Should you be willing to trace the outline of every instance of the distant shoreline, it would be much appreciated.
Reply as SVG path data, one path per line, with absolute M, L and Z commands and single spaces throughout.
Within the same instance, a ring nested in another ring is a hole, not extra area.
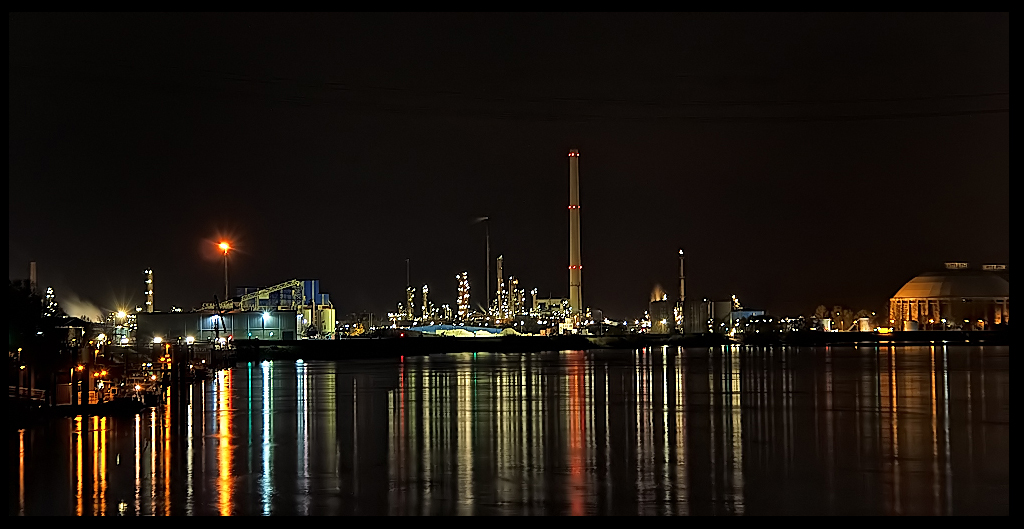
M 678 347 L 715 347 L 725 345 L 752 346 L 929 345 L 937 344 L 954 345 L 1009 345 L 1009 330 L 994 331 L 912 331 L 881 334 L 862 332 L 827 332 L 811 331 L 747 336 L 740 340 L 733 340 L 716 334 L 600 336 L 567 335 L 563 336 L 448 337 L 426 336 L 366 338 L 357 337 L 334 340 L 304 340 L 280 341 L 236 340 L 234 358 L 241 361 L 255 361 L 282 359 L 365 359 L 467 352 L 499 352 L 518 353 L 552 351 L 602 349 L 630 349 L 665 346 Z

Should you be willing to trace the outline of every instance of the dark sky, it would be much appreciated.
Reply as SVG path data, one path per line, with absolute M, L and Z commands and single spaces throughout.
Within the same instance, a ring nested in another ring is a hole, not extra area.
M 403 297 L 407 257 L 413 285 L 429 284 L 435 304 L 455 304 L 457 272 L 470 273 L 474 305 L 484 299 L 484 227 L 473 219 L 489 215 L 492 255 L 504 254 L 505 271 L 543 294 L 568 295 L 568 149 L 580 149 L 584 304 L 619 318 L 641 315 L 657 282 L 676 297 L 679 247 L 687 249 L 687 296 L 725 298 L 735 293 L 746 306 L 783 314 L 810 313 L 818 303 L 878 310 L 905 281 L 946 261 L 1009 262 L 1009 14 L 335 15 L 9 15 L 9 278 L 27 278 L 29 261 L 36 260 L 40 285 L 53 285 L 62 301 L 78 300 L 106 309 L 143 302 L 143 269 L 154 268 L 157 309 L 197 306 L 223 290 L 223 269 L 212 243 L 225 236 L 232 240 L 231 284 L 263 286 L 294 278 L 318 278 L 340 312 L 392 310 Z

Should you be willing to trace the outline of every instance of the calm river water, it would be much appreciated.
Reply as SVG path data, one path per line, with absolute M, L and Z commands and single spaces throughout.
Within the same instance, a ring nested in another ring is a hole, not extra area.
M 1009 347 L 936 346 L 889 347 L 656 349 L 526 354 L 470 353 L 380 361 L 255 363 L 225 370 L 157 410 L 136 417 L 54 419 L 42 425 L 10 433 L 9 513 L 32 515 L 422 515 L 508 514 L 513 515 L 676 515 L 873 514 L 932 515 L 1009 514 Z

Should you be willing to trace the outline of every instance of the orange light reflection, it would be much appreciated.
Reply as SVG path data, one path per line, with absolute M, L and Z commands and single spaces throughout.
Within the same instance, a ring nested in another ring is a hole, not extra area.
M 230 516 L 232 509 L 231 500 L 234 486 L 231 474 L 231 453 L 230 446 L 232 435 L 231 431 L 230 412 L 231 405 L 230 401 L 232 377 L 232 370 L 226 370 L 219 373 L 217 408 L 218 444 L 218 486 L 219 496 L 218 505 L 220 516 Z

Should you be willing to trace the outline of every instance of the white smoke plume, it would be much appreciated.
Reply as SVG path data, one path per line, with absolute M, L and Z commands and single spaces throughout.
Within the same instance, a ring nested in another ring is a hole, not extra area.
M 58 304 L 68 316 L 80 318 L 84 320 L 95 322 L 102 322 L 104 312 L 100 307 L 89 301 L 81 298 L 72 292 L 64 291 L 54 291 Z

